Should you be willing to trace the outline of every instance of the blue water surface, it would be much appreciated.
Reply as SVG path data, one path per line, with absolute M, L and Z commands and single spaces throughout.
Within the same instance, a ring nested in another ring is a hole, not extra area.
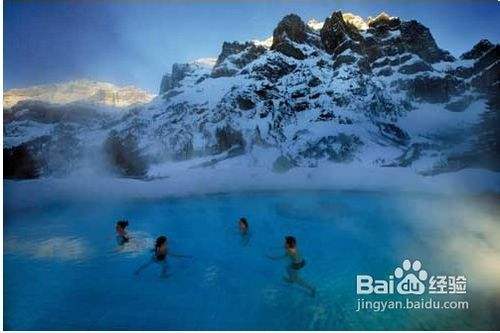
M 499 329 L 499 291 L 485 290 L 473 277 L 485 272 L 462 271 L 474 257 L 460 252 L 461 246 L 455 246 L 457 241 L 477 242 L 477 246 L 494 241 L 484 228 L 476 230 L 456 208 L 469 205 L 470 198 L 454 198 L 424 194 L 310 191 L 306 192 L 272 192 L 229 194 L 148 200 L 55 201 L 46 205 L 24 209 L 6 207 L 4 219 L 4 321 L 6 329 L 21 330 L 100 330 L 104 329 L 167 330 L 242 329 L 246 330 L 403 329 Z M 468 294 L 449 298 L 470 300 L 469 310 L 427 310 L 357 311 L 356 274 L 367 274 L 386 279 L 405 258 L 420 259 L 427 271 L 469 275 Z M 317 288 L 315 298 L 297 285 L 290 285 L 283 280 L 286 262 L 269 260 L 266 255 L 282 254 L 285 235 L 294 235 L 307 264 L 300 272 L 301 276 Z M 189 255 L 193 258 L 171 258 L 167 260 L 168 278 L 160 278 L 160 265 L 153 264 L 137 276 L 133 274 L 135 269 L 150 259 L 154 238 L 167 234 L 172 252 Z M 129 219 L 132 241 L 122 247 L 118 246 L 114 234 L 114 223 L 119 219 Z M 246 245 L 238 234 L 236 220 L 245 215 L 250 222 L 251 240 Z M 494 221 L 499 206 L 491 199 L 485 203 L 473 198 L 474 203 L 480 202 L 480 213 Z

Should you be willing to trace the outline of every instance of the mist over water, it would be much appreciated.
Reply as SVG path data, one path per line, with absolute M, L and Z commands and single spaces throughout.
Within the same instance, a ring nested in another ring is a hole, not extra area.
M 10 329 L 325 329 L 499 329 L 495 314 L 499 309 L 500 233 L 498 196 L 425 193 L 338 191 L 304 191 L 284 190 L 175 197 L 144 197 L 74 198 L 56 197 L 25 208 L 6 206 L 4 234 L 5 242 L 5 324 Z M 406 258 L 420 260 L 429 274 L 466 275 L 468 280 L 467 295 L 449 297 L 469 301 L 470 310 L 396 310 L 384 312 L 356 312 L 355 278 L 358 273 L 385 279 Z M 298 286 L 285 283 L 282 279 L 286 262 L 268 260 L 264 255 L 281 253 L 283 237 L 289 234 L 296 236 L 307 265 L 300 272 L 301 276 L 317 288 L 317 296 L 312 298 Z M 134 270 L 149 259 L 153 241 L 160 233 L 169 236 L 171 252 L 192 255 L 190 259 L 168 258 L 168 279 L 160 279 L 160 266 L 153 265 L 138 276 L 133 275 Z M 118 247 L 114 235 L 114 222 L 124 218 L 129 219 L 132 241 L 123 248 Z M 242 242 L 235 223 L 243 215 L 250 221 L 251 239 L 246 247 Z M 20 184 L 7 184 L 7 193 L 15 193 L 11 188 Z

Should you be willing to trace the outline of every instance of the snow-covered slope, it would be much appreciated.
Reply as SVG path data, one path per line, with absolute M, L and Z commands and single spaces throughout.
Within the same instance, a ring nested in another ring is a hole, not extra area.
M 192 168 L 210 168 L 236 161 L 278 172 L 284 172 L 295 167 L 317 167 L 334 163 L 355 164 L 373 168 L 390 167 L 410 168 L 419 173 L 428 174 L 465 168 L 468 164 L 456 158 L 473 149 L 480 117 L 485 110 L 488 96 L 498 93 L 500 46 L 483 40 L 458 60 L 438 47 L 428 29 L 417 21 L 404 21 L 383 13 L 367 20 L 350 13 L 335 12 L 323 22 L 313 20 L 306 24 L 296 15 L 288 15 L 280 21 L 270 38 L 265 41 L 225 42 L 218 58 L 173 65 L 172 71 L 163 77 L 159 96 L 149 104 L 131 109 L 119 119 L 102 119 L 97 122 L 65 119 L 60 117 L 53 121 L 26 116 L 11 119 L 5 127 L 5 140 L 12 156 L 13 169 L 28 165 L 36 165 L 35 175 L 54 173 L 53 167 L 46 167 L 53 158 L 46 148 L 60 145 L 63 139 L 74 143 L 69 151 L 57 154 L 67 156 L 64 170 L 72 170 L 83 164 L 86 156 L 102 156 L 104 163 L 122 175 L 135 177 L 164 176 L 166 170 Z
M 141 104 L 150 102 L 154 96 L 144 91 L 132 86 L 126 86 L 122 87 L 114 85 L 110 83 L 86 80 L 78 80 L 69 82 L 49 85 L 43 85 L 26 88 L 9 90 L 4 93 L 3 104 L 5 108 L 11 108 L 21 101 L 35 101 L 46 102 L 56 104 L 65 104 L 77 102 L 84 102 L 113 107 L 127 107 L 136 104 Z

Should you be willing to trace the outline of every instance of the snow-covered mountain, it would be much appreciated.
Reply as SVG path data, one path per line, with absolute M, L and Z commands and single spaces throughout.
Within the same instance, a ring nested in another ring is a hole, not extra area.
M 48 110 L 15 114 L 5 124 L 4 156 L 8 164 L 6 175 L 26 177 L 68 172 L 82 165 L 88 156 L 100 156 L 105 164 L 120 175 L 135 177 L 162 175 L 163 166 L 175 164 L 181 167 L 214 167 L 232 160 L 281 172 L 297 167 L 314 167 L 330 163 L 360 164 L 376 168 L 387 167 L 411 168 L 424 175 L 478 166 L 474 153 L 483 131 L 484 114 L 492 111 L 497 118 L 500 63 L 500 46 L 484 39 L 457 59 L 438 47 L 428 28 L 416 21 L 404 21 L 383 13 L 367 20 L 349 13 L 334 12 L 323 22 L 312 20 L 306 23 L 295 14 L 285 16 L 273 31 L 272 37 L 263 41 L 225 42 L 217 58 L 172 65 L 172 72 L 164 75 L 158 97 L 146 105 L 131 108 L 119 117 L 66 117 L 64 111 Z M 499 147 L 488 143 L 484 154 L 493 154 Z
M 113 107 L 128 107 L 135 104 L 141 104 L 150 102 L 154 96 L 142 90 L 132 86 L 117 86 L 110 83 L 104 82 L 85 80 L 78 80 L 69 82 L 56 84 L 34 86 L 27 88 L 9 90 L 4 93 L 3 102 L 4 108 L 10 108 L 23 101 L 34 101 L 45 102 L 54 104 L 83 103 L 88 103 Z

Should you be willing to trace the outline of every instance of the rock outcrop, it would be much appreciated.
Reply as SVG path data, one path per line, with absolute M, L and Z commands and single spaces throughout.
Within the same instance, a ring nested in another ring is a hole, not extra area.
M 230 43 L 224 42 L 222 47 L 222 51 L 218 57 L 215 65 L 212 71 L 211 76 L 215 78 L 225 76 L 232 76 L 248 64 L 255 60 L 266 51 L 266 48 L 251 42 L 242 43 L 234 42 Z
M 173 64 L 171 73 L 164 75 L 161 82 L 160 86 L 159 95 L 162 95 L 167 92 L 175 88 L 180 86 L 180 82 L 191 72 L 193 71 L 192 67 L 188 64 L 182 64 L 177 63 Z

